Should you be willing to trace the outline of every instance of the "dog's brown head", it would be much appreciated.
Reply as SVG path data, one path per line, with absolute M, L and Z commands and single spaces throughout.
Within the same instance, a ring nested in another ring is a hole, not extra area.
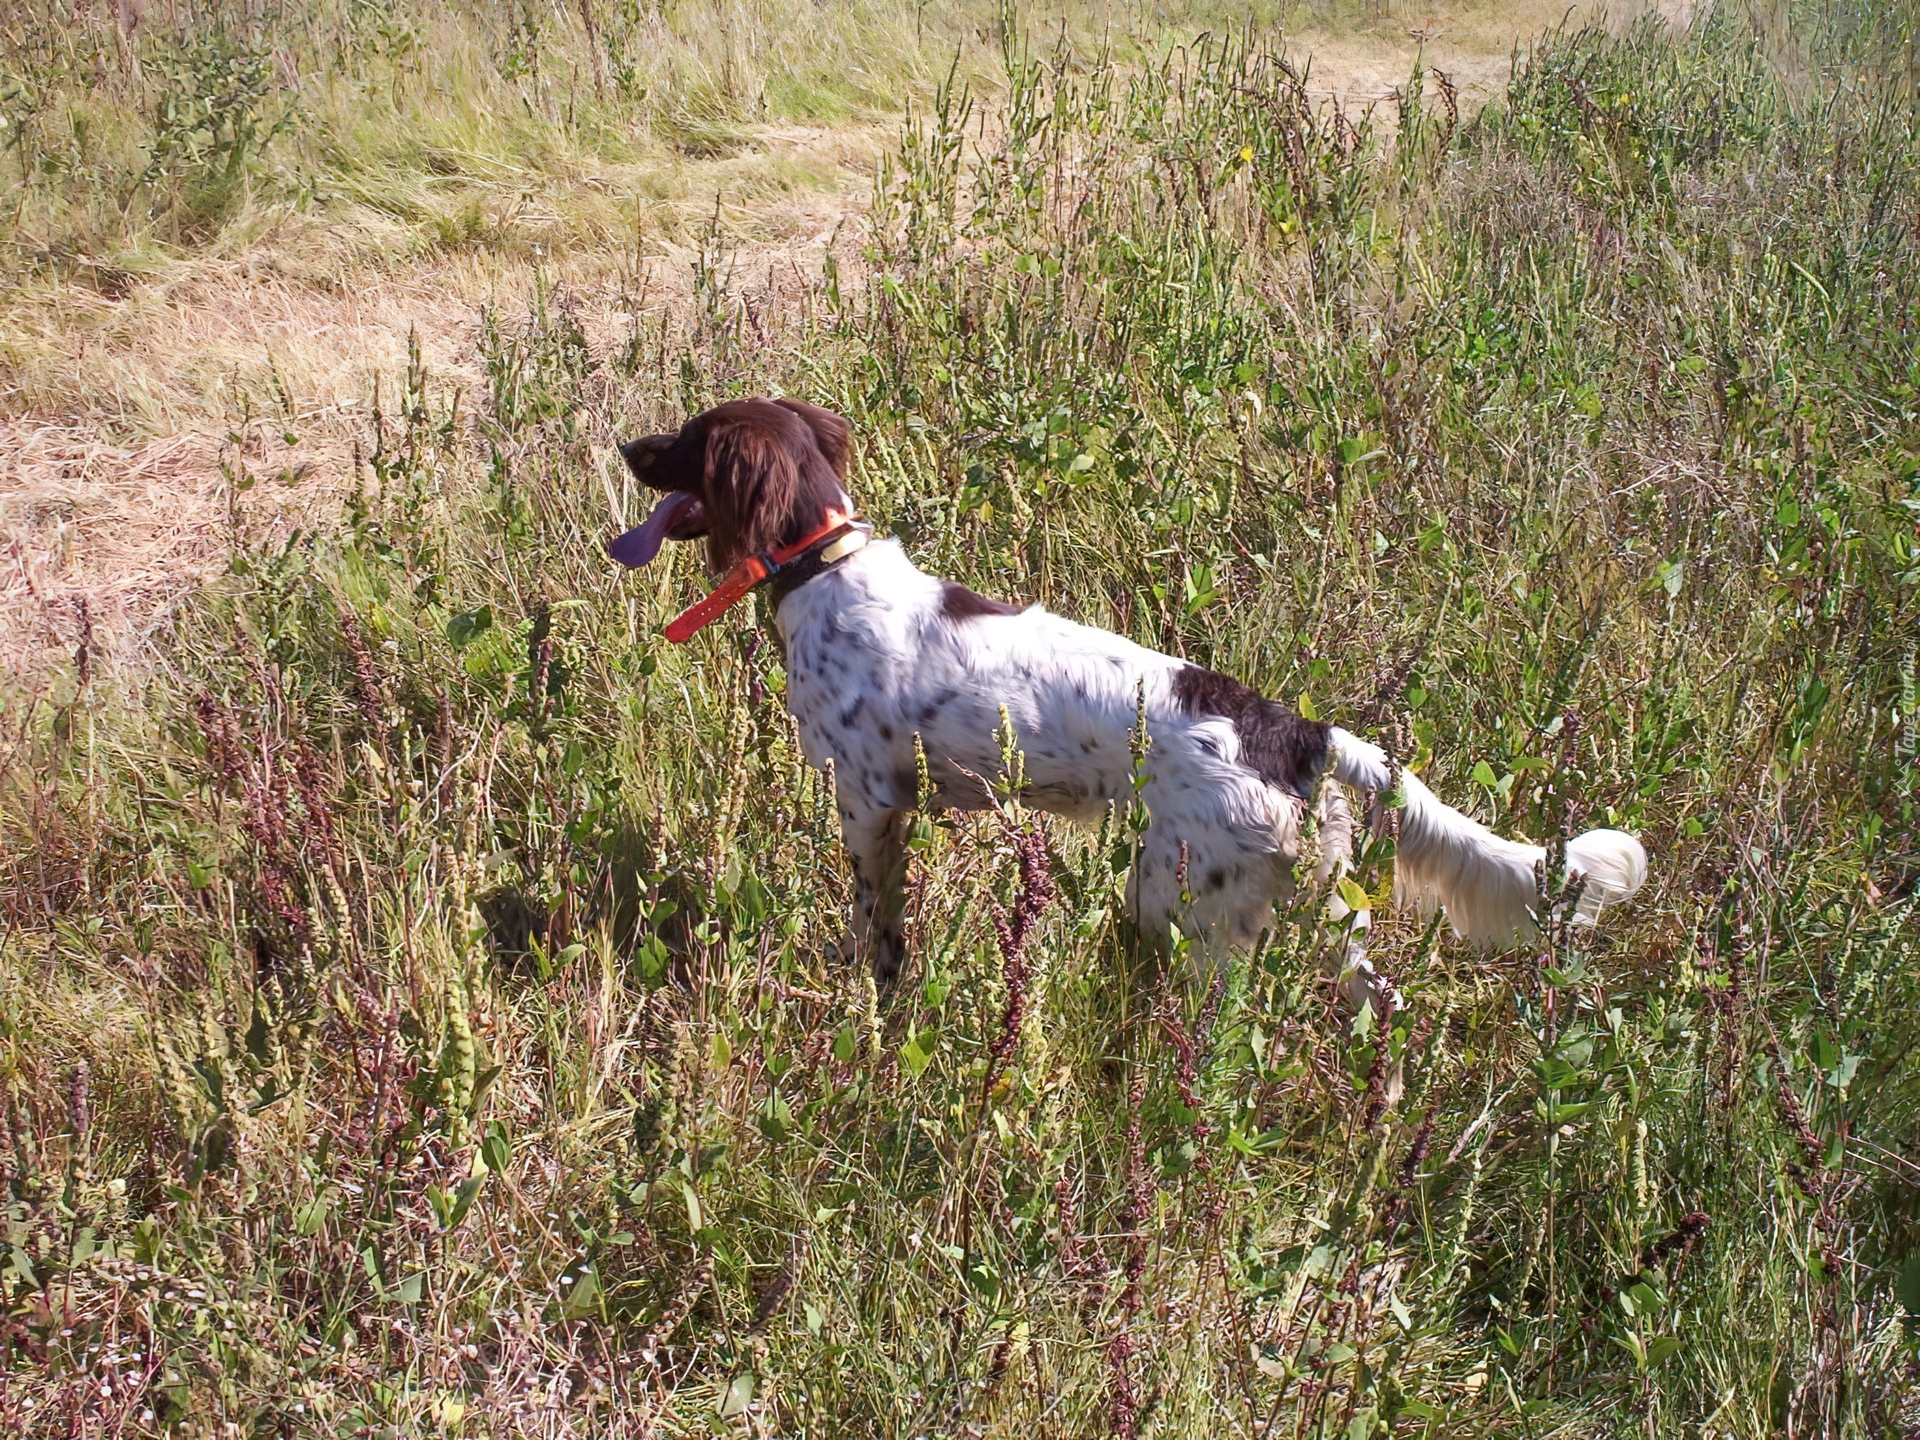
M 722 573 L 747 556 L 792 543 L 823 523 L 829 508 L 845 505 L 844 483 L 850 442 L 848 425 L 834 413 L 796 400 L 749 399 L 719 405 L 689 420 L 678 432 L 640 438 L 622 445 L 621 454 L 637 480 L 666 494 L 645 523 L 621 536 L 609 549 L 614 558 L 632 569 L 651 561 L 665 540 L 685 541 L 707 536 L 711 569 Z

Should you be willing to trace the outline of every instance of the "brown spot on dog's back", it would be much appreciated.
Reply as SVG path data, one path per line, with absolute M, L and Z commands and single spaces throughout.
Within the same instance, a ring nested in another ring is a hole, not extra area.
M 950 622 L 958 623 L 989 616 L 1013 616 L 1022 613 L 1022 608 L 980 594 L 957 582 L 943 581 L 942 586 L 942 615 Z
M 1240 742 L 1239 762 L 1256 773 L 1266 782 L 1306 798 L 1326 757 L 1330 726 L 1305 719 L 1283 705 L 1269 700 L 1238 681 L 1200 666 L 1189 665 L 1174 674 L 1172 696 L 1187 714 L 1219 716 L 1232 722 Z

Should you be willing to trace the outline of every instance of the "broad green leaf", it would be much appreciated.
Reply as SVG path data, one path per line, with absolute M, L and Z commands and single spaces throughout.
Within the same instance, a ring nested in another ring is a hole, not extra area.
M 446 635 L 449 642 L 456 650 L 464 649 L 492 627 L 493 618 L 490 606 L 482 606 L 472 610 L 458 613 L 450 617 L 446 626 Z
M 1549 1056 L 1535 1061 L 1534 1070 L 1543 1088 L 1551 1090 L 1564 1088 L 1577 1082 L 1578 1072 L 1563 1059 Z
M 721 1397 L 717 1407 L 717 1414 L 722 1418 L 734 1418 L 745 1414 L 753 1399 L 757 1385 L 757 1377 L 752 1371 L 746 1371 L 735 1377 Z
M 562 1287 L 560 1305 L 561 1312 L 571 1319 L 585 1318 L 597 1314 L 600 1308 L 601 1288 L 596 1266 L 586 1265 L 573 1274 L 573 1283 Z
M 912 1036 L 900 1047 L 899 1056 L 913 1078 L 919 1078 L 929 1065 L 937 1043 L 929 1033 L 919 1033 Z
M 1896 1296 L 1904 1312 L 1903 1327 L 1910 1342 L 1920 1338 L 1920 1252 L 1915 1252 L 1906 1259 L 1899 1272 L 1896 1285 Z
M 1623 1336 L 1611 1336 L 1612 1341 L 1630 1354 L 1634 1359 L 1638 1369 L 1645 1370 L 1647 1365 L 1647 1350 L 1637 1334 L 1629 1333 Z
M 680 1185 L 688 1216 L 690 1230 L 696 1233 L 704 1228 L 704 1223 L 701 1204 L 693 1185 L 688 1181 L 682 1178 Z

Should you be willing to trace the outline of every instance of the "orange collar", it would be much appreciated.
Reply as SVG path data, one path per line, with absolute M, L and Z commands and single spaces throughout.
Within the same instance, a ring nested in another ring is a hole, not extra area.
M 735 565 L 709 595 L 684 611 L 666 626 L 664 634 L 671 643 L 683 644 L 745 597 L 751 590 L 808 550 L 851 524 L 854 517 L 848 512 L 830 508 L 823 524 L 792 544 L 766 553 L 750 556 Z

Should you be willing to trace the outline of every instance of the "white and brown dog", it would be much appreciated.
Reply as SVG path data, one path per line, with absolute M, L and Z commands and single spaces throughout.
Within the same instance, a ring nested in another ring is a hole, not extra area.
M 668 627 L 669 638 L 682 641 L 757 584 L 770 582 L 787 655 L 787 699 L 810 764 L 833 764 L 844 841 L 856 875 L 853 942 L 884 981 L 901 965 L 907 820 L 917 794 L 914 736 L 921 736 L 938 803 L 959 810 L 988 804 L 981 782 L 1002 768 L 996 735 L 1004 705 L 1025 756 L 1025 803 L 1084 824 L 1131 795 L 1131 738 L 1143 689 L 1151 752 L 1143 798 L 1152 819 L 1127 897 L 1145 934 L 1166 938 L 1169 921 L 1217 946 L 1253 939 L 1292 888 L 1304 813 L 1317 805 L 1322 879 L 1348 850 L 1352 821 L 1340 785 L 1377 797 L 1397 780 L 1404 796 L 1397 839 L 1396 895 L 1428 912 L 1442 904 L 1456 933 L 1485 945 L 1507 944 L 1532 933 L 1543 848 L 1503 839 L 1438 799 L 1413 775 L 1397 775 L 1383 750 L 1334 726 L 1307 720 L 1228 677 L 1033 607 L 1009 605 L 920 572 L 895 540 L 868 541 L 845 492 L 850 430 L 839 416 L 802 402 L 756 399 L 723 404 L 692 419 L 678 432 L 630 441 L 621 452 L 638 480 L 666 494 L 646 522 L 612 544 L 612 556 L 630 568 L 649 562 L 665 540 L 707 539 L 720 588 Z M 1639 841 L 1624 832 L 1595 829 L 1568 842 L 1567 872 L 1585 877 L 1578 907 L 1588 919 L 1642 885 L 1647 861 Z

